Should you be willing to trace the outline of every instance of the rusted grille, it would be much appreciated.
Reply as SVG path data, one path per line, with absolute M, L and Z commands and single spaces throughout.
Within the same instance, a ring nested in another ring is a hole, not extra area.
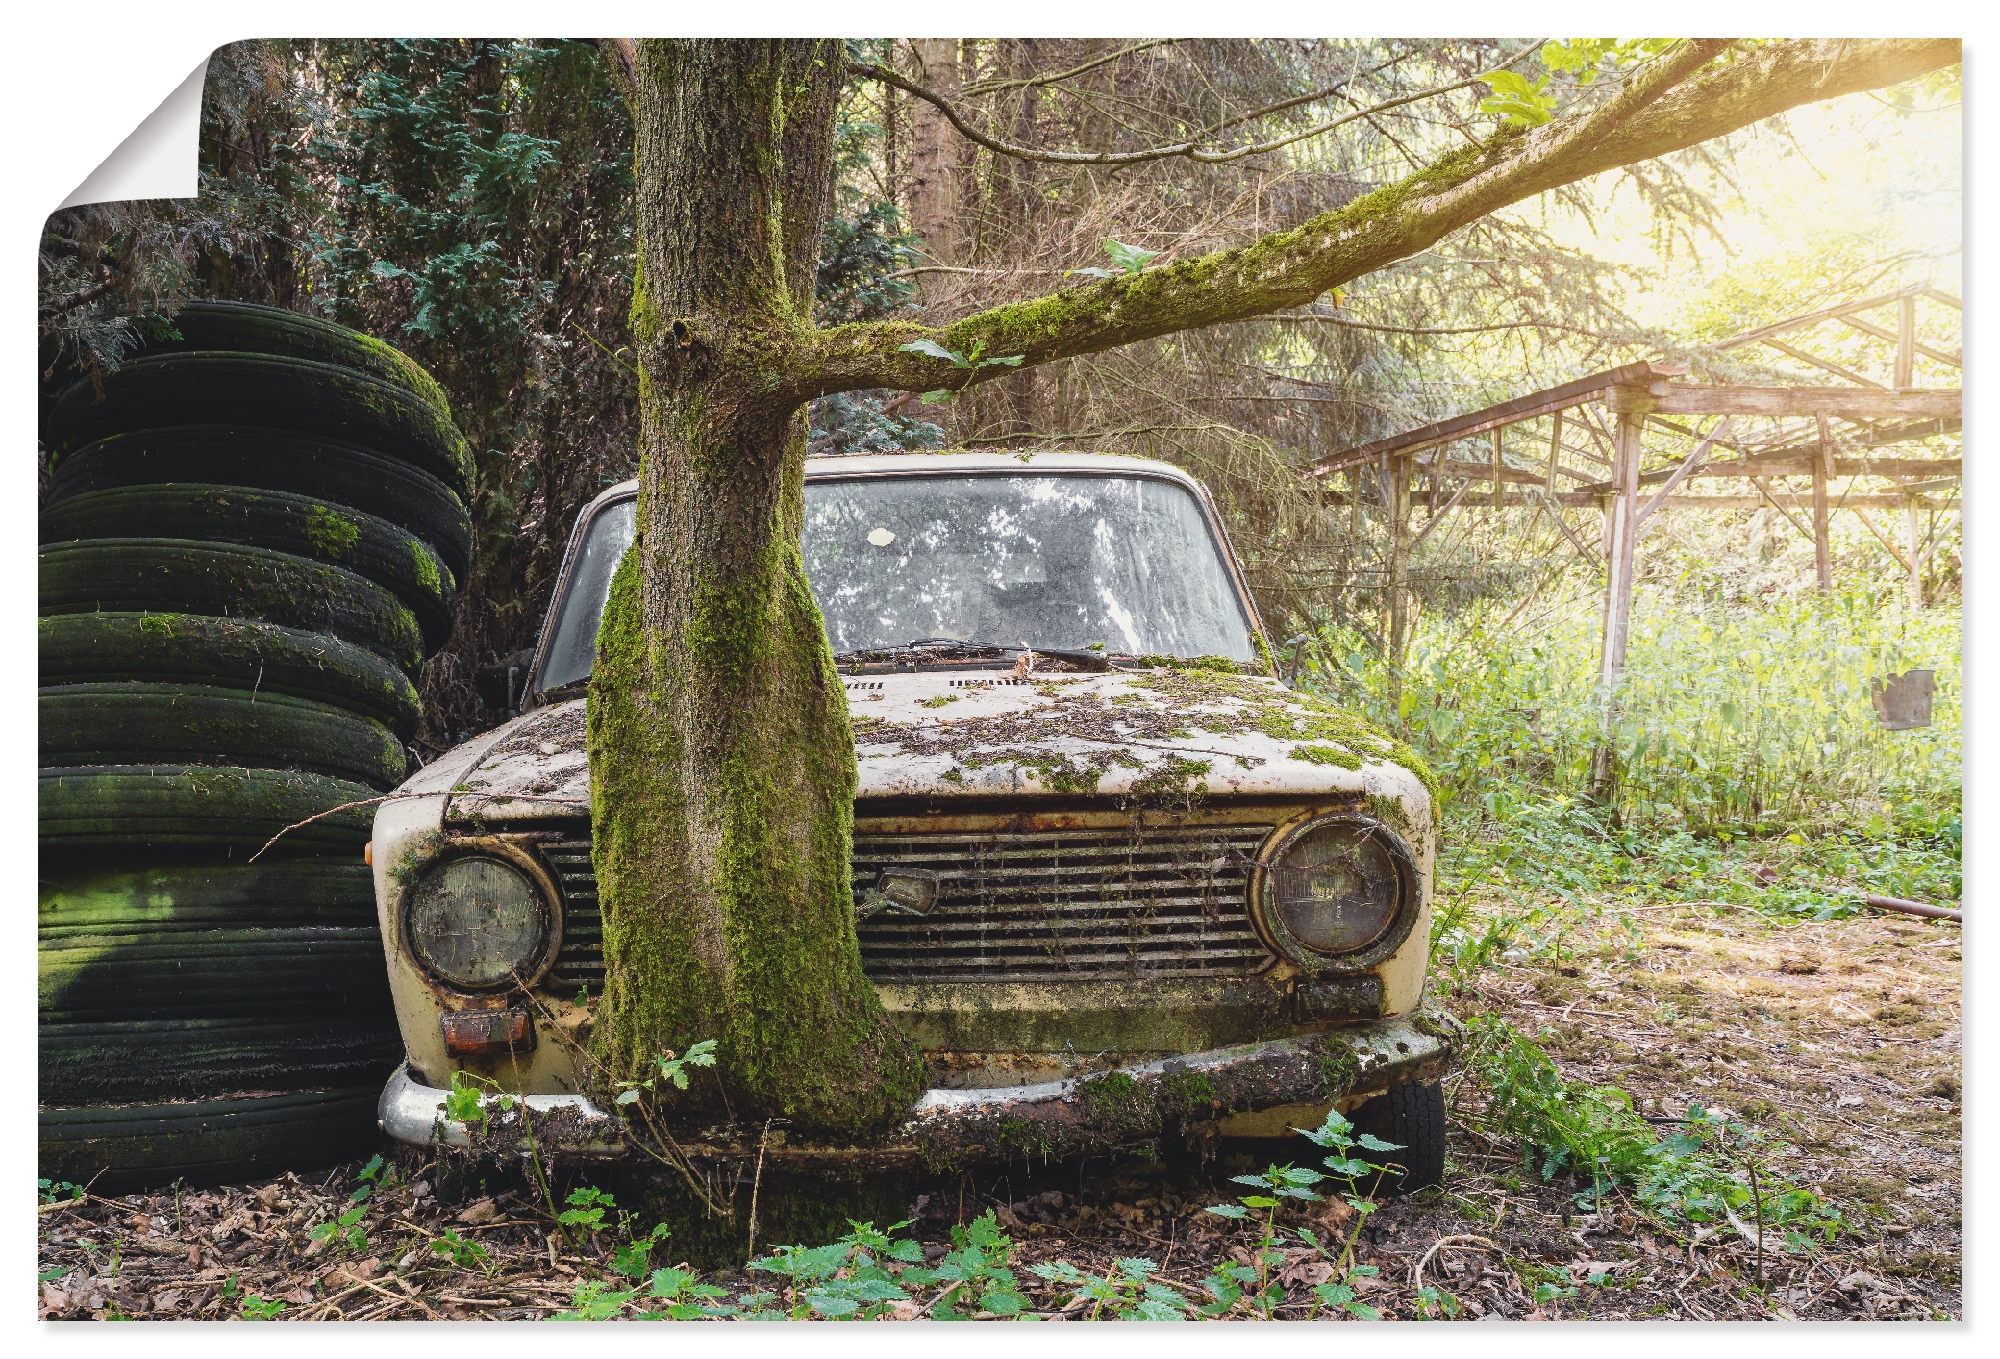
M 543 858 L 557 878 L 564 900 L 563 942 L 548 980 L 556 989 L 572 992 L 586 985 L 592 994 L 601 993 L 604 975 L 601 920 L 588 839 L 544 845 Z
M 870 977 L 885 981 L 1044 979 L 1242 975 L 1260 971 L 1270 960 L 1247 918 L 1246 870 L 1233 862 L 1253 858 L 1270 826 L 1118 828 L 1038 832 L 857 835 L 853 863 L 857 897 L 890 867 L 928 870 L 940 876 L 936 906 L 926 917 L 884 913 L 867 920 L 859 931 L 864 967 Z
M 1081 980 L 1251 975 L 1264 969 L 1271 959 L 1249 922 L 1245 868 L 1273 827 L 1252 826 L 1115 828 L 1009 833 L 856 834 L 852 868 L 857 899 L 891 868 L 925 870 L 940 879 L 935 906 L 924 917 L 884 912 L 865 921 L 859 930 L 864 971 L 876 981 Z M 587 842 L 566 842 L 544 850 L 565 894 L 565 939 L 551 978 L 560 986 L 600 988 L 603 975 L 601 928 Z

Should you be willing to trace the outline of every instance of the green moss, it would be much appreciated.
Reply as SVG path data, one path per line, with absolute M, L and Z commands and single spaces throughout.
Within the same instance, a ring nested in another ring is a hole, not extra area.
M 443 594 L 442 568 L 432 552 L 422 544 L 412 539 L 411 548 L 414 569 L 418 582 L 433 596 Z
M 1197 1119 L 1213 1113 L 1220 1101 L 1213 1077 L 1206 1072 L 1190 1071 L 1170 1071 L 1163 1074 L 1158 1083 L 1156 1102 L 1162 1113 L 1183 1120 Z
M 1261 668 L 1260 673 L 1268 677 L 1277 678 L 1278 671 L 1267 641 L 1261 630 L 1252 630 L 1252 640 Z
M 1196 796 L 1205 795 L 1208 791 L 1205 778 L 1212 770 L 1212 762 L 1173 755 L 1131 783 L 1131 791 L 1136 795 L 1191 794 Z
M 946 694 L 941 694 L 921 701 L 918 706 L 934 709 L 944 707 L 959 700 L 960 695 Z
M 324 555 L 336 558 L 342 557 L 354 547 L 359 538 L 359 522 L 324 504 L 314 504 L 309 509 L 306 520 L 305 531 L 310 542 Z
M 1326 745 L 1302 745 L 1293 747 L 1288 753 L 1289 758 L 1305 762 L 1358 770 L 1363 762 L 1359 756 L 1343 748 Z
M 141 616 L 137 624 L 138 630 L 144 633 L 160 636 L 171 636 L 175 633 L 171 616 L 148 613 Z
M 1134 658 L 1140 665 L 1151 668 L 1162 668 L 1177 671 L 1205 671 L 1235 675 L 1243 673 L 1243 664 L 1225 657 L 1212 655 L 1189 657 L 1150 654 Z
M 1352 1090 L 1359 1081 L 1361 1073 L 1358 1056 L 1342 1043 L 1330 1042 L 1321 1049 L 1317 1062 L 1321 1097 L 1335 1098 Z

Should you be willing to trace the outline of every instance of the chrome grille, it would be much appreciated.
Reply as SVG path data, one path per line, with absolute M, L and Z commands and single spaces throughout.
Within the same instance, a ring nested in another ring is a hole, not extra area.
M 857 899 L 890 868 L 927 870 L 940 878 L 935 905 L 926 916 L 880 913 L 861 924 L 860 943 L 865 973 L 875 981 L 1095 980 L 1252 975 L 1272 961 L 1248 919 L 1247 867 L 1273 826 L 1242 825 L 1221 827 L 1126 827 L 1024 832 L 857 833 L 851 867 Z M 564 941 L 551 978 L 560 987 L 601 989 L 603 973 L 601 927 L 587 840 L 548 846 L 543 851 L 565 895 Z

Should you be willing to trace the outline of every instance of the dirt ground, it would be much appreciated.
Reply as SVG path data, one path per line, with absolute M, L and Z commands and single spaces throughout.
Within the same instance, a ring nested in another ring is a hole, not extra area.
M 1837 1240 L 1806 1256 L 1766 1254 L 1764 1288 L 1754 1287 L 1755 1253 L 1728 1225 L 1694 1227 L 1651 1219 L 1614 1195 L 1592 1213 L 1577 1209 L 1575 1182 L 1544 1183 L 1517 1148 L 1480 1130 L 1480 1093 L 1461 1082 L 1452 1090 L 1452 1169 L 1445 1190 L 1387 1203 L 1359 1233 L 1359 1255 L 1380 1272 L 1359 1282 L 1363 1300 L 1391 1319 L 1417 1316 L 1419 1288 L 1447 1289 L 1466 1319 L 1942 1319 L 1960 1316 L 1960 928 L 1890 916 L 1783 925 L 1741 908 L 1694 905 L 1611 912 L 1478 973 L 1460 1009 L 1495 1012 L 1541 1041 L 1572 1082 L 1622 1085 L 1646 1114 L 1673 1118 L 1693 1103 L 1723 1108 L 1768 1134 L 1771 1172 L 1824 1196 L 1850 1224 Z M 245 1185 L 43 1206 L 39 1222 L 40 1316 L 47 1319 L 221 1319 L 261 1312 L 283 1319 L 538 1319 L 568 1308 L 581 1281 L 609 1279 L 610 1231 L 599 1246 L 566 1244 L 523 1182 L 448 1187 L 451 1177 L 415 1163 L 362 1207 L 363 1246 L 313 1241 L 311 1229 L 347 1209 L 359 1165 Z M 1206 1167 L 1139 1161 L 1035 1168 L 930 1188 L 911 1231 L 940 1256 L 953 1223 L 992 1207 L 1019 1244 L 1014 1265 L 1044 1316 L 1082 1317 L 1085 1307 L 1060 1308 L 1069 1291 L 1027 1274 L 1025 1265 L 1054 1257 L 1100 1272 L 1117 1256 L 1147 1256 L 1169 1288 L 1202 1302 L 1200 1282 L 1219 1261 L 1248 1259 L 1251 1235 L 1203 1209 L 1249 1191 L 1225 1178 L 1270 1159 L 1268 1149 L 1235 1149 Z M 1289 1299 L 1277 1315 L 1306 1317 L 1329 1266 L 1299 1249 L 1278 1270 Z M 459 1268 L 429 1248 L 448 1228 L 488 1249 L 485 1268 Z M 1346 1209 L 1316 1204 L 1300 1209 L 1323 1229 L 1344 1230 Z M 720 1274 L 711 1280 L 733 1291 L 774 1286 L 769 1275 Z M 896 1306 L 900 1317 L 924 1315 L 934 1288 Z M 1312 1165 L 1303 1142 L 1282 1153 Z M 668 1239 L 652 1263 L 676 1260 Z

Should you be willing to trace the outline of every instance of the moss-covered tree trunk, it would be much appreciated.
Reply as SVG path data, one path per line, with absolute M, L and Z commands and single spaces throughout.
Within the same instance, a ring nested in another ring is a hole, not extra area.
M 810 332 L 816 256 L 830 191 L 835 106 L 844 70 L 839 41 L 641 42 L 632 61 L 641 271 L 633 323 L 642 372 L 638 539 L 610 592 L 588 704 L 594 854 L 603 909 L 607 980 L 592 1042 L 607 1079 L 644 1071 L 655 1054 L 716 1038 L 720 1084 L 737 1116 L 784 1116 L 803 1129 L 852 1134 L 905 1113 L 924 1084 L 919 1052 L 888 1020 L 861 972 L 848 875 L 855 762 L 846 704 L 800 555 L 806 422 L 786 358 Z

